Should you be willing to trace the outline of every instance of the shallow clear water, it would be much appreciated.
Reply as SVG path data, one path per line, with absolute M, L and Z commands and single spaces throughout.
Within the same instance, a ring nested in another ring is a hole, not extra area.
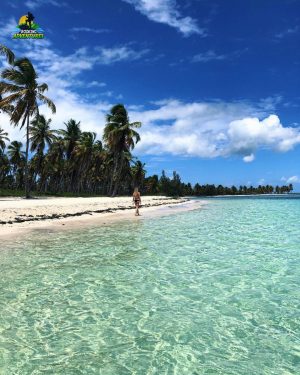
M 92 374 L 115 375 L 135 374 L 140 375 L 253 374 L 300 374 L 300 199 L 214 199 L 202 210 L 133 222 L 126 222 L 73 232 L 50 233 L 39 231 L 17 242 L 1 245 L 0 262 L 0 374 Z

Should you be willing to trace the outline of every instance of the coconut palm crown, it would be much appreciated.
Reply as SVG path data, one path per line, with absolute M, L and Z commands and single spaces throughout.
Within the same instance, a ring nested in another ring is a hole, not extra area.
M 122 175 L 123 170 L 126 165 L 126 159 L 130 156 L 130 152 L 134 147 L 136 143 L 140 141 L 140 134 L 133 129 L 136 128 L 141 128 L 141 122 L 130 122 L 127 111 L 122 103 L 117 105 L 113 106 L 110 112 L 106 117 L 107 121 L 106 126 L 105 124 L 103 139 L 113 156 L 113 169 L 110 187 L 110 195 L 115 196 L 117 193 L 119 186 L 120 179 Z

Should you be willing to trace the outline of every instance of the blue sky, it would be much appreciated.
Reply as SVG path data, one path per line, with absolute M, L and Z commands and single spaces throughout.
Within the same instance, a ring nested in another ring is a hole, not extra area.
M 60 128 L 70 117 L 80 121 L 84 130 L 96 131 L 101 138 L 105 114 L 114 103 L 121 102 L 127 106 L 131 119 L 143 122 L 141 143 L 136 147 L 135 154 L 145 162 L 148 173 L 160 173 L 163 168 L 169 173 L 177 170 L 184 181 L 223 184 L 279 184 L 294 182 L 295 190 L 300 191 L 300 121 L 299 116 L 300 94 L 300 2 L 296 0 L 218 0 L 107 0 L 97 1 L 37 0 L 13 1 L 1 0 L 0 42 L 12 48 L 18 56 L 27 55 L 34 61 L 41 80 L 49 84 L 48 96 L 57 104 L 57 113 L 53 118 L 54 127 Z M 45 41 L 12 40 L 11 36 L 19 18 L 30 10 L 36 21 L 45 31 Z M 0 114 L 1 126 L 8 130 L 11 138 L 23 139 L 23 134 L 10 127 L 8 119 Z M 46 115 L 51 115 L 47 110 L 42 109 Z

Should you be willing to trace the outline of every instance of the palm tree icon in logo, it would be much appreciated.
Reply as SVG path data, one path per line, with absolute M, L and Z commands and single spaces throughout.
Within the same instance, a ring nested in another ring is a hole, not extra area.
M 32 13 L 28 12 L 26 18 L 26 25 L 27 25 L 29 30 L 33 29 L 32 28 L 32 23 L 35 17 L 34 17 Z
M 38 25 L 33 22 L 35 18 L 31 12 L 28 12 L 28 13 L 20 18 L 18 28 L 22 30 L 36 30 L 38 27 Z

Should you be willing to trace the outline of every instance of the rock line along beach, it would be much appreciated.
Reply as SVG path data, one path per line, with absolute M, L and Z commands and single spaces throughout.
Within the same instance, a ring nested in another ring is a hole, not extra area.
M 49 197 L 26 200 L 21 198 L 6 198 L 4 197 L 0 199 L 0 236 L 10 236 L 23 233 L 24 234 L 29 230 L 44 227 L 61 227 L 63 226 L 72 227 L 88 225 L 98 220 L 99 222 L 130 218 L 137 220 L 146 216 L 171 212 L 181 210 L 189 210 L 198 207 L 200 202 L 194 203 L 185 198 L 172 198 L 161 196 L 146 196 L 142 198 L 141 217 L 134 217 L 134 208 L 131 197 L 120 197 L 110 198 L 106 197 L 72 198 L 67 198 Z

